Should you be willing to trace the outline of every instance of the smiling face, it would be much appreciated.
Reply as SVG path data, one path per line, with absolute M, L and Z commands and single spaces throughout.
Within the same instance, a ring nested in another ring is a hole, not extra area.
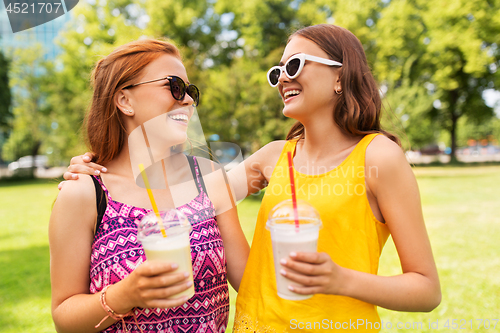
M 132 110 L 132 113 L 123 112 L 127 129 L 129 133 L 139 126 L 146 123 L 159 122 L 161 125 L 163 135 L 169 145 L 173 145 L 181 143 L 185 141 L 187 137 L 186 133 L 189 120 L 193 113 L 193 99 L 186 93 L 182 100 L 176 100 L 171 93 L 170 80 L 166 79 L 142 84 L 125 89 L 118 93 L 116 103 L 120 110 Z M 168 54 L 164 54 L 146 66 L 143 71 L 143 75 L 140 77 L 139 82 L 145 82 L 171 76 L 176 76 L 183 80 L 187 85 L 189 83 L 185 68 L 182 63 L 177 57 Z
M 290 79 L 283 73 L 280 74 L 278 88 L 285 105 L 283 110 L 283 114 L 288 117 L 293 118 L 303 123 L 307 121 L 310 116 L 330 115 L 330 120 L 333 109 L 333 104 L 336 98 L 335 89 L 341 89 L 339 76 L 342 70 L 338 68 L 306 60 L 304 67 L 299 76 L 294 79 Z M 317 44 L 308 39 L 299 36 L 295 36 L 290 40 L 285 49 L 281 59 L 280 66 L 286 63 L 287 60 L 295 54 L 302 53 L 328 59 L 329 57 Z

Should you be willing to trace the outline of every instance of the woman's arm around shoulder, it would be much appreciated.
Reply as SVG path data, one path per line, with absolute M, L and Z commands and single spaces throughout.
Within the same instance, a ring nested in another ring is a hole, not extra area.
M 237 166 L 228 172 L 229 180 L 236 194 L 237 201 L 243 199 L 247 196 L 260 190 L 266 187 L 270 179 L 275 166 L 286 142 L 285 140 L 279 140 L 269 143 L 250 156 Z
M 217 215 L 217 223 L 220 231 L 224 246 L 227 263 L 227 276 L 228 280 L 234 289 L 238 292 L 248 258 L 250 250 L 248 243 L 245 237 L 240 224 L 237 213 L 236 208 L 234 208 Z
M 227 174 L 222 166 L 209 160 L 198 158 L 209 197 L 213 203 L 216 210 L 216 218 L 223 242 L 224 246 L 227 263 L 227 276 L 230 283 L 236 291 L 238 291 L 249 254 L 249 246 L 241 227 L 236 208 L 235 198 L 228 180 Z

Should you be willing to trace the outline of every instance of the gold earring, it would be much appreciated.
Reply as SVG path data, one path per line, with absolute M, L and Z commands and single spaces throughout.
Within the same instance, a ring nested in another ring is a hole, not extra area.
M 337 89 L 336 88 L 335 92 L 337 95 L 341 95 L 343 92 L 341 89 L 341 88 Z

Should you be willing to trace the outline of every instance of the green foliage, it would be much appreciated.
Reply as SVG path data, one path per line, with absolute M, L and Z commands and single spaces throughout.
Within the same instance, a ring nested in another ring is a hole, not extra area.
M 457 142 L 458 142 L 459 146 L 467 146 L 467 141 L 470 139 L 478 141 L 487 140 L 492 143 L 497 145 L 500 141 L 500 119 L 495 117 L 487 121 L 478 122 L 473 120 L 468 119 L 465 117 L 460 119 L 458 125 L 460 129 Z
M 0 49 L 0 132 L 6 132 L 10 127 L 10 121 L 12 117 L 11 104 L 11 93 L 9 83 L 9 72 L 10 62 L 2 52 Z
M 267 85 L 265 74 L 268 68 L 278 62 L 285 42 L 292 26 L 300 24 L 296 18 L 298 7 L 293 7 L 291 2 L 268 1 L 240 2 L 217 2 L 195 1 L 182 2 L 153 0 L 145 2 L 139 1 L 112 1 L 105 4 L 98 2 L 92 5 L 85 3 L 75 9 L 75 19 L 61 36 L 60 41 L 63 52 L 57 62 L 59 69 L 52 72 L 54 79 L 49 86 L 51 93 L 48 101 L 53 107 L 53 121 L 57 126 L 50 135 L 50 149 L 63 158 L 82 152 L 81 135 L 77 130 L 81 124 L 90 98 L 89 74 L 95 62 L 102 56 L 110 52 L 114 47 L 143 36 L 170 38 L 181 50 L 191 82 L 195 82 L 201 89 L 201 104 L 198 108 L 205 134 L 218 134 L 223 140 L 237 143 L 247 152 L 253 151 L 271 140 L 284 138 L 291 121 L 286 122 L 281 113 L 282 103 L 276 91 Z M 254 38 L 255 28 L 261 34 Z M 313 16 L 311 7 L 307 16 Z
M 36 45 L 29 50 L 23 49 L 16 49 L 13 53 L 13 59 L 11 72 L 11 84 L 15 88 L 14 93 L 12 133 L 3 147 L 2 155 L 5 160 L 14 160 L 25 155 L 37 155 L 43 142 L 43 138 L 48 129 L 48 118 L 50 111 L 46 102 L 45 77 L 45 64 L 42 57 L 42 48 L 38 45 Z
M 245 152 L 252 152 L 272 140 L 281 139 L 285 137 L 287 129 L 290 125 L 290 121 L 286 122 L 284 117 L 281 113 L 282 102 L 278 92 L 267 85 L 266 71 L 260 69 L 258 61 L 249 60 L 241 58 L 234 61 L 231 66 L 207 72 L 205 82 L 210 84 L 203 87 L 209 97 L 203 100 L 203 107 L 200 107 L 200 117 L 204 126 L 206 136 L 214 133 L 221 135 L 223 141 L 238 142 Z
M 498 74 L 496 70 L 500 57 L 497 46 L 500 41 L 498 33 L 500 26 L 498 3 L 479 1 L 459 1 L 451 2 L 444 0 L 430 2 L 426 1 L 402 1 L 393 1 L 385 8 L 380 11 L 380 18 L 377 22 L 377 59 L 375 70 L 378 77 L 398 96 L 398 90 L 406 91 L 410 88 L 420 90 L 424 87 L 427 91 L 427 98 L 424 90 L 418 95 L 427 102 L 417 104 L 412 100 L 405 101 L 405 115 L 414 123 L 409 126 L 432 124 L 449 133 L 453 155 L 455 153 L 457 136 L 457 122 L 464 115 L 470 120 L 487 121 L 493 117 L 493 110 L 485 104 L 482 95 L 485 89 L 498 87 Z M 410 128 L 409 135 L 416 139 L 413 132 Z M 424 130 L 434 132 L 435 128 L 431 127 Z M 432 135 L 427 135 L 427 141 L 431 141 Z
M 383 113 L 382 124 L 384 128 L 397 135 L 402 139 L 404 149 L 417 150 L 432 142 L 436 141 L 440 132 L 440 127 L 429 118 L 428 113 L 431 106 L 432 108 L 432 100 L 423 87 L 414 85 L 412 86 L 404 85 L 396 89 L 389 91 L 384 101 L 385 109 L 385 113 Z
M 133 15 L 129 13 L 133 1 L 109 1 L 106 6 L 98 4 L 92 5 L 87 2 L 83 2 L 74 9 L 74 20 L 70 21 L 66 29 L 59 37 L 57 42 L 63 51 L 52 66 L 48 69 L 51 79 L 47 83 L 46 88 L 50 93 L 46 101 L 51 105 L 50 133 L 45 137 L 45 150 L 49 152 L 53 164 L 67 164 L 70 157 L 80 154 L 87 150 L 84 144 L 84 136 L 81 130 L 85 113 L 90 103 L 91 95 L 90 74 L 97 60 L 108 53 L 117 46 L 136 39 L 140 37 L 143 31 L 134 24 L 139 14 Z
M 223 0 L 218 4 L 220 9 L 234 13 L 233 28 L 240 33 L 245 42 L 245 49 L 252 56 L 258 56 L 263 57 L 267 55 L 276 48 L 280 48 L 285 44 L 291 29 L 299 27 L 300 23 L 297 16 L 298 8 L 291 5 L 298 2 L 288 0 L 284 1 L 280 0 L 239 0 L 235 1 L 229 0 Z
M 2 147 L 6 138 L 10 132 L 12 119 L 13 118 L 12 109 L 12 100 L 11 91 L 9 83 L 9 76 L 10 60 L 5 56 L 0 49 L 0 163 L 3 161 L 2 156 Z
M 283 106 L 279 93 L 267 84 L 266 73 L 269 68 L 278 63 L 287 40 L 291 32 L 301 26 L 310 24 L 326 17 L 327 10 L 318 10 L 313 0 L 304 7 L 305 2 L 268 0 L 236 1 L 221 0 L 216 3 L 215 8 L 218 13 L 232 13 L 233 20 L 227 28 L 237 33 L 237 43 L 242 45 L 241 49 L 237 50 L 229 65 L 210 68 L 199 78 L 205 95 L 199 108 L 202 123 L 207 134 L 218 133 L 224 141 L 236 142 L 247 153 L 253 152 L 270 141 L 284 138 L 293 121 L 285 118 L 281 112 Z
M 117 46 L 144 36 L 170 38 L 181 50 L 190 80 L 201 88 L 201 103 L 198 108 L 205 135 L 218 134 L 222 140 L 236 143 L 246 152 L 252 152 L 272 140 L 284 138 L 293 121 L 281 115 L 282 103 L 276 90 L 267 85 L 265 76 L 267 69 L 278 63 L 285 43 L 291 32 L 305 25 L 329 22 L 348 28 L 359 38 L 365 49 L 370 64 L 385 93 L 386 116 L 383 120 L 384 125 L 401 136 L 406 148 L 417 149 L 441 138 L 444 129 L 452 141 L 463 142 L 457 121 L 461 118 L 483 124 L 491 119 L 492 109 L 485 105 L 482 96 L 483 90 L 498 87 L 500 79 L 496 69 L 500 64 L 499 36 L 500 24 L 498 3 L 460 0 L 453 3 L 443 0 L 431 3 L 423 0 L 369 1 L 309 0 L 228 0 L 208 1 L 112 0 L 84 2 L 74 9 L 74 17 L 58 40 L 63 52 L 54 63 L 45 65 L 47 75 L 52 78 L 45 83 L 47 111 L 44 123 L 45 129 L 37 139 L 30 139 L 28 132 L 14 135 L 19 145 L 10 144 L 10 156 L 14 156 L 14 148 L 20 151 L 31 141 L 43 141 L 42 152 L 52 152 L 52 163 L 67 163 L 68 158 L 85 150 L 80 129 L 91 96 L 90 73 L 95 62 Z
M 150 20 L 145 32 L 150 36 L 165 36 L 172 40 L 181 48 L 184 59 L 194 67 L 188 68 L 188 72 L 214 66 L 228 65 L 231 61 L 239 47 L 236 40 L 237 34 L 231 32 L 231 24 L 230 15 L 222 18 L 223 12 L 218 12 L 215 7 L 218 3 L 211 1 L 187 1 L 181 2 L 173 0 L 164 1 L 145 1 L 142 9 L 149 16 Z

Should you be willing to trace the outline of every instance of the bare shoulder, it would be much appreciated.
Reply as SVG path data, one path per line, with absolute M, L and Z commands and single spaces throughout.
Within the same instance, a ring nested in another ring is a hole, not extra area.
M 411 184 L 415 184 L 415 178 L 410 165 L 407 160 L 403 150 L 400 146 L 385 136 L 377 135 L 368 146 L 366 152 L 365 166 L 369 171 L 366 177 L 366 181 L 369 189 L 378 199 L 383 191 L 395 191 L 400 188 L 401 192 Z
M 259 152 L 261 151 L 264 153 L 269 153 L 274 155 L 277 154 L 279 155 L 287 142 L 286 140 L 275 140 L 277 141 L 273 141 L 267 144 L 260 149 L 259 148 Z
M 96 197 L 95 196 L 95 188 L 91 176 L 81 174 L 77 180 L 66 182 L 59 193 L 55 203 L 55 206 L 62 203 L 62 204 L 70 206 L 85 206 L 88 204 L 95 204 Z
M 396 143 L 384 135 L 377 135 L 368 146 L 366 150 L 366 166 L 374 166 L 381 167 L 384 169 L 389 169 L 400 166 L 404 165 L 408 165 L 403 149 Z
M 250 163 L 257 162 L 265 166 L 268 165 L 272 165 L 274 166 L 278 159 L 287 141 L 285 140 L 278 140 L 269 143 L 264 146 L 257 151 L 248 158 L 245 162 L 248 160 Z
M 78 238 L 87 235 L 90 239 L 93 234 L 97 214 L 95 188 L 91 176 L 85 175 L 79 175 L 79 179 L 67 182 L 60 192 L 54 204 L 50 220 L 50 238 L 52 243 L 57 240 Z

